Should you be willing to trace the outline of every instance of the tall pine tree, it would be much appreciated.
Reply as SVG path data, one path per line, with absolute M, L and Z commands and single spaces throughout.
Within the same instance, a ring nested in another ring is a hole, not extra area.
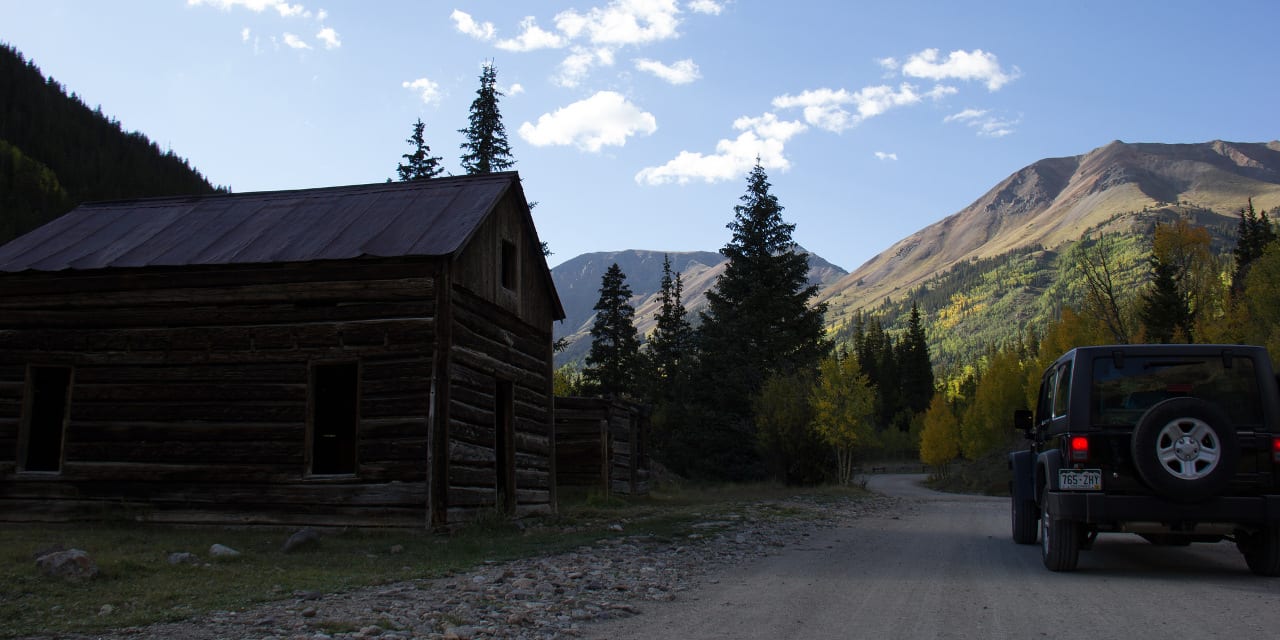
M 929 409 L 934 393 L 934 379 L 928 345 L 917 303 L 913 303 L 906 332 L 897 346 L 897 359 L 899 367 L 901 390 L 900 398 L 904 407 L 914 413 L 919 413 Z
M 1139 310 L 1139 318 L 1145 330 L 1145 337 L 1148 342 L 1170 343 L 1176 340 L 1190 342 L 1192 337 L 1192 321 L 1189 301 L 1179 284 L 1176 266 L 1154 254 L 1150 259 L 1152 279 L 1149 289 L 1142 294 Z
M 629 301 L 633 293 L 625 282 L 626 276 L 615 262 L 608 269 L 603 277 L 599 298 L 595 306 L 596 318 L 590 333 L 592 341 L 583 374 L 583 385 L 589 393 L 609 397 L 616 397 L 632 394 L 639 347 L 639 341 L 633 320 L 635 311 Z
M 1237 243 L 1233 253 L 1235 264 L 1232 274 L 1231 289 L 1233 294 L 1238 295 L 1242 293 L 1249 266 L 1261 256 L 1267 245 L 1277 238 L 1266 212 L 1255 212 L 1251 197 L 1246 206 L 1239 211 L 1240 219 L 1237 232 Z
M 660 283 L 659 295 L 660 307 L 654 316 L 656 324 L 646 346 L 650 383 L 649 400 L 655 404 L 679 399 L 687 389 L 689 375 L 695 349 L 694 332 L 688 317 L 688 313 L 682 301 L 683 291 L 682 277 L 679 272 L 673 273 L 669 255 L 664 255 L 663 273 Z
M 398 165 L 397 170 L 400 180 L 405 181 L 429 179 L 441 174 L 444 170 L 440 163 L 441 158 L 430 156 L 430 147 L 426 144 L 424 134 L 425 125 L 419 118 L 413 126 L 413 133 L 406 141 L 413 149 L 410 153 L 402 154 L 406 162 Z
M 717 419 L 704 421 L 700 438 L 708 475 L 732 478 L 759 476 L 759 457 L 754 448 L 755 430 L 752 420 L 752 401 L 769 377 L 813 370 L 831 347 L 824 336 L 823 317 L 826 305 L 809 306 L 818 288 L 808 284 L 807 254 L 799 253 L 791 235 L 795 225 L 784 222 L 777 198 L 772 194 L 765 170 L 758 162 L 747 177 L 747 190 L 727 227 L 733 236 L 721 251 L 728 261 L 714 288 L 706 293 L 708 304 L 700 319 L 700 403 Z
M 469 127 L 458 131 L 466 136 L 461 148 L 464 152 L 461 158 L 461 164 L 468 175 L 485 174 L 507 170 L 515 165 L 498 106 L 499 98 L 504 94 L 496 89 L 496 67 L 490 62 L 484 65 L 480 78 L 480 86 L 470 108 Z

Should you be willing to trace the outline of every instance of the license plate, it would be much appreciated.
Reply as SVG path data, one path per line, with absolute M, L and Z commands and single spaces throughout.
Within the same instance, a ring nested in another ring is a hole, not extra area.
M 1058 475 L 1060 490 L 1069 491 L 1098 491 L 1102 489 L 1102 474 L 1100 469 L 1061 469 Z

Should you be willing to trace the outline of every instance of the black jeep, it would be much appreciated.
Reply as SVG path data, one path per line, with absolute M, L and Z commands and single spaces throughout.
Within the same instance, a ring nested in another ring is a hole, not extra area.
M 1015 411 L 1014 425 L 1025 432 L 1031 447 L 1010 454 L 1013 541 L 1034 545 L 1039 531 L 1044 565 L 1055 572 L 1076 569 L 1079 549 L 1089 549 L 1099 532 L 1136 533 L 1156 545 L 1184 545 L 1194 542 L 1234 541 L 1254 574 L 1280 576 L 1280 389 L 1265 348 L 1235 345 L 1122 345 L 1075 348 L 1065 354 L 1044 372 L 1035 411 Z

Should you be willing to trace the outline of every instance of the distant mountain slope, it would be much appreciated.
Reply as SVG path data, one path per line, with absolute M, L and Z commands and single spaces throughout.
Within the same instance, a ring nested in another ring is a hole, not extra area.
M 52 78 L 46 79 L 39 68 L 11 47 L 0 42 L 0 244 L 30 230 L 85 201 L 209 193 L 217 190 L 183 159 L 159 147 L 140 133 L 122 131 L 120 123 L 89 107 Z
M 704 295 L 715 283 L 725 266 L 725 258 L 717 252 L 668 252 L 641 250 L 589 253 L 572 258 L 552 269 L 552 275 L 566 313 L 566 320 L 555 325 L 555 338 L 568 338 L 571 347 L 557 355 L 557 364 L 581 360 L 589 349 L 589 334 L 594 318 L 594 306 L 598 300 L 602 276 L 611 264 L 617 263 L 626 276 L 626 282 L 633 294 L 632 305 L 636 308 L 635 323 L 642 336 L 652 330 L 660 302 L 657 295 L 660 287 L 664 254 L 670 256 L 673 272 L 681 273 L 684 305 L 692 314 L 704 307 Z M 818 256 L 810 253 L 810 282 L 823 287 L 844 277 L 848 272 Z
M 1153 224 L 1149 215 L 1160 209 L 1173 216 L 1177 209 L 1209 214 L 1228 226 L 1249 197 L 1260 211 L 1280 207 L 1280 142 L 1244 143 L 1217 141 L 1198 144 L 1129 144 L 1117 141 L 1079 156 L 1041 160 L 1013 174 L 964 209 L 905 238 L 826 289 L 820 299 L 829 304 L 828 323 L 838 331 L 846 327 L 855 310 L 872 308 L 891 296 L 899 299 L 915 288 L 967 261 L 994 258 L 1039 247 L 1053 252 L 1080 238 L 1087 230 L 1126 231 Z

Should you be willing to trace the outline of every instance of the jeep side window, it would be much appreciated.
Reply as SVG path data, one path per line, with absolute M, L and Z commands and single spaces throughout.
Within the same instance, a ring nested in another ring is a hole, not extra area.
M 1050 419 L 1053 397 L 1053 393 L 1056 383 L 1057 370 L 1052 370 L 1046 373 L 1041 385 L 1040 391 L 1036 405 L 1036 409 L 1035 424 L 1038 426 L 1042 425 Z
M 1070 393 L 1072 362 L 1067 362 L 1058 371 L 1058 376 L 1056 390 L 1054 395 L 1053 408 L 1053 418 L 1061 417 L 1066 415 L 1068 410 Z

